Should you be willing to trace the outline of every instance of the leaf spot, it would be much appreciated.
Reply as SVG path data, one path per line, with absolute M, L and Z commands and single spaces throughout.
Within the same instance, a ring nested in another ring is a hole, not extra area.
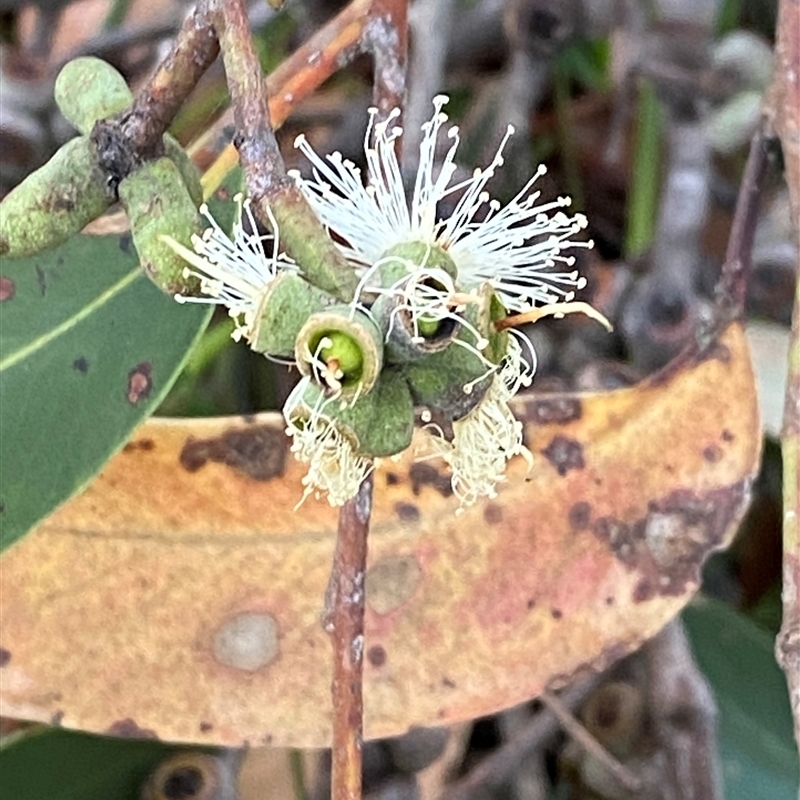
M 44 271 L 39 265 L 36 265 L 35 269 L 37 277 L 37 281 L 39 288 L 41 296 L 45 297 L 47 290 L 46 274 Z
M 85 357 L 82 356 L 74 360 L 73 364 L 73 368 L 79 372 L 84 374 L 88 373 L 89 367 L 89 363 Z
M 380 645 L 374 645 L 367 649 L 367 659 L 370 664 L 375 667 L 378 668 L 384 665 L 387 659 L 387 655 L 385 649 Z
M 395 510 L 400 520 L 411 522 L 419 520 L 420 516 L 420 510 L 415 504 L 406 502 L 398 501 L 395 505 Z
M 448 476 L 441 474 L 433 465 L 422 462 L 417 462 L 412 465 L 409 470 L 409 476 L 412 482 L 412 490 L 415 496 L 419 495 L 423 486 L 428 485 L 435 489 L 444 497 L 450 497 L 453 493 L 451 480 Z
M 268 425 L 260 425 L 242 429 L 234 428 L 215 438 L 203 439 L 188 438 L 181 451 L 179 458 L 181 466 L 189 472 L 194 472 L 202 468 L 208 461 L 219 463 L 244 473 L 251 478 L 258 481 L 266 481 L 284 474 L 288 441 L 283 431 Z
M 11 279 L 4 276 L 0 276 L 0 302 L 4 302 L 13 299 L 16 293 L 16 283 Z
M 542 452 L 542 453 L 563 478 L 570 469 L 583 469 L 585 465 L 582 444 L 576 440 L 560 435 L 556 435 Z
M 126 718 L 115 722 L 105 731 L 106 735 L 122 738 L 139 739 L 158 739 L 157 735 L 153 730 L 140 728 L 134 720 L 130 718 Z
M 150 362 L 145 361 L 137 365 L 134 369 L 129 372 L 128 376 L 127 399 L 130 404 L 134 405 L 139 402 L 148 398 L 152 390 L 152 366 Z
M 146 437 L 126 443 L 123 449 L 124 454 L 137 451 L 149 452 L 155 449 L 155 442 L 149 438 Z
M 11 657 L 11 652 L 5 648 L 0 648 L 0 667 L 5 667 L 10 663 Z
M 568 516 L 570 527 L 576 530 L 584 530 L 589 528 L 591 520 L 591 507 L 589 503 L 584 501 L 580 501 L 571 506 Z
M 225 621 L 216 631 L 213 641 L 213 654 L 217 661 L 225 665 L 246 671 L 253 672 L 273 661 L 279 655 L 279 640 L 277 623 L 271 615 L 265 613 L 243 612 Z
M 422 578 L 422 570 L 415 556 L 391 556 L 380 561 L 369 569 L 366 576 L 366 601 L 370 608 L 379 614 L 387 614 L 405 604 L 413 595 Z
M 488 524 L 493 525 L 502 522 L 503 518 L 503 510 L 501 506 L 495 503 L 489 502 L 484 506 L 483 515 L 484 519 Z
M 699 582 L 702 562 L 707 552 L 721 542 L 727 529 L 739 516 L 749 497 L 749 480 L 700 494 L 685 490 L 674 491 L 662 499 L 651 501 L 647 514 L 629 524 L 610 517 L 602 517 L 594 522 L 591 529 L 596 536 L 607 544 L 617 558 L 628 567 L 639 571 L 643 578 L 633 591 L 634 602 L 642 602 L 658 594 L 668 596 L 679 596 L 687 590 L 687 586 Z

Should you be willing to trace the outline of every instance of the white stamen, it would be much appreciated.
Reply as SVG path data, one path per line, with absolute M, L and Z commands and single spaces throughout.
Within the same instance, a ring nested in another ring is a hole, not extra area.
M 196 277 L 199 281 L 204 297 L 178 295 L 174 298 L 181 303 L 203 303 L 226 306 L 235 323 L 232 339 L 250 338 L 265 291 L 281 270 L 297 270 L 296 264 L 286 256 L 279 253 L 277 225 L 271 212 L 266 210 L 275 235 L 260 235 L 249 199 L 244 200 L 240 194 L 233 198 L 238 206 L 231 238 L 222 230 L 205 205 L 201 206 L 200 211 L 209 224 L 202 236 L 192 236 L 193 252 L 167 235 L 161 238 L 194 269 L 188 267 L 183 270 L 184 277 Z M 250 230 L 241 223 L 244 214 Z
M 436 144 L 448 116 L 441 111 L 448 99 L 442 95 L 435 97 L 433 118 L 424 123 L 418 170 L 409 206 L 395 152 L 398 128 L 390 124 L 398 114 L 392 113 L 387 121 L 376 123 L 376 109 L 371 110 L 364 145 L 367 166 L 365 186 L 360 171 L 336 153 L 324 158 L 316 154 L 302 136 L 295 143 L 313 165 L 310 179 L 291 173 L 323 223 L 344 242 L 340 250 L 355 265 L 368 269 L 389 249 L 400 243 L 419 242 L 445 249 L 456 265 L 458 285 L 490 283 L 509 311 L 524 311 L 535 305 L 569 301 L 585 281 L 573 270 L 561 270 L 557 265 L 572 266 L 575 258 L 564 253 L 570 249 L 592 247 L 591 242 L 573 239 L 587 226 L 583 215 L 568 216 L 560 210 L 571 203 L 566 196 L 540 204 L 540 193 L 533 190 L 534 182 L 547 171 L 543 165 L 505 207 L 491 197 L 486 185 L 503 164 L 503 150 L 514 130 L 509 126 L 491 162 L 467 179 L 454 183 L 456 153 L 460 141 L 457 126 L 447 131 L 451 143 L 439 169 L 435 171 Z M 454 210 L 448 219 L 437 219 L 437 204 L 451 195 L 459 195 Z
M 482 497 L 496 497 L 496 483 L 503 481 L 508 460 L 520 454 L 532 466 L 532 455 L 522 442 L 522 423 L 516 420 L 507 403 L 520 386 L 530 383 L 532 371 L 524 366 L 521 347 L 516 337 L 510 337 L 507 354 L 489 389 L 474 409 L 462 419 L 453 422 L 453 441 L 449 442 L 440 437 L 429 437 L 430 454 L 444 459 L 451 466 L 453 491 L 463 506 L 470 505 Z
M 301 481 L 305 488 L 297 508 L 313 493 L 318 498 L 324 494 L 331 506 L 340 506 L 355 496 L 361 483 L 374 467 L 370 459 L 357 455 L 353 444 L 339 429 L 334 420 L 324 412 L 338 398 L 325 398 L 321 393 L 312 407 L 308 406 L 303 397 L 311 384 L 311 378 L 305 377 L 299 382 L 286 401 L 283 412 L 287 424 L 286 432 L 292 438 L 291 451 L 298 460 L 309 465 L 308 471 Z

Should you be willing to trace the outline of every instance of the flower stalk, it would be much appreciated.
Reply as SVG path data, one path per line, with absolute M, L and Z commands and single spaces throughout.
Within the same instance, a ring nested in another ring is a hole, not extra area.
M 273 219 L 279 228 L 288 252 L 295 260 L 300 271 L 310 283 L 344 302 L 349 302 L 354 296 L 358 282 L 354 269 L 339 252 L 305 199 L 288 177 L 271 124 L 266 84 L 253 43 L 246 11 L 242 0 L 216 0 L 214 22 L 218 35 L 233 105 L 238 134 L 235 142 L 244 172 L 249 195 L 256 216 L 267 225 Z

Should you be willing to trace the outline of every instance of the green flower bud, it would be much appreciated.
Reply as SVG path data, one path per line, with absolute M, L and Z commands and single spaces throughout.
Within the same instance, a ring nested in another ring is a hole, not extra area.
M 298 334 L 309 317 L 336 302 L 332 296 L 310 284 L 295 273 L 281 272 L 269 285 L 265 293 L 254 326 L 251 342 L 252 349 L 258 352 L 274 356 L 293 357 Z
M 56 246 L 65 241 L 103 213 L 112 202 L 106 192 L 103 175 L 98 166 L 94 149 L 87 137 L 81 136 L 70 141 L 61 147 L 47 163 L 30 175 L 0 202 L 0 255 L 22 256 Z
M 133 101 L 133 95 L 121 74 L 111 65 L 96 57 L 87 56 L 74 59 L 64 66 L 56 79 L 54 93 L 56 102 L 65 117 L 83 134 L 89 134 L 97 120 L 109 117 L 129 107 Z
M 310 315 L 298 333 L 295 346 L 295 358 L 299 369 L 302 374 L 311 376 L 320 383 L 337 392 L 344 399 L 369 392 L 375 384 L 383 364 L 383 337 L 380 329 L 367 313 L 341 304 Z
M 165 157 L 145 164 L 119 183 L 119 197 L 129 217 L 133 241 L 139 255 L 142 268 L 151 280 L 168 294 L 190 294 L 199 292 L 199 280 L 184 277 L 185 261 L 160 237 L 167 236 L 188 247 L 193 234 L 199 234 L 203 228 L 200 216 L 178 169 L 170 159 Z
M 200 206 L 203 202 L 203 192 L 199 171 L 188 155 L 186 151 L 174 137 L 167 133 L 163 137 L 165 154 L 176 165 L 196 207 Z

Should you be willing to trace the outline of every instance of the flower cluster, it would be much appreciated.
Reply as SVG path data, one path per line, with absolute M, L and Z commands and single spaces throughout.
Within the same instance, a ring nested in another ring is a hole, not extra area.
M 585 286 L 569 250 L 592 245 L 578 238 L 587 225 L 585 216 L 565 214 L 568 197 L 543 203 L 533 184 L 546 172 L 543 166 L 506 206 L 491 198 L 486 186 L 503 163 L 502 150 L 512 132 L 510 127 L 491 163 L 461 181 L 457 177 L 458 127 L 446 131 L 450 143 L 438 169 L 437 152 L 447 118 L 443 110 L 447 98 L 438 96 L 432 119 L 423 126 L 419 167 L 409 200 L 396 154 L 398 111 L 379 123 L 373 109 L 365 138 L 366 175 L 336 152 L 321 158 L 301 135 L 295 143 L 311 164 L 311 176 L 289 173 L 360 278 L 358 294 L 344 306 L 303 282 L 292 259 L 281 254 L 274 221 L 275 238 L 260 236 L 245 200 L 230 239 L 215 224 L 194 243 L 195 253 L 172 243 L 192 267 L 186 273 L 200 278 L 204 297 L 177 299 L 224 304 L 237 322 L 234 338 L 243 337 L 267 355 L 294 358 L 304 376 L 283 409 L 295 457 L 308 464 L 304 493 L 324 494 L 332 505 L 340 505 L 354 495 L 376 458 L 401 452 L 410 444 L 415 407 L 436 410 L 453 424 L 451 438 L 430 423 L 424 457 L 441 457 L 451 466 L 453 489 L 463 506 L 492 495 L 513 455 L 532 459 L 522 442 L 522 428 L 508 406 L 517 390 L 531 382 L 536 359 L 526 339 L 509 328 L 507 313 L 540 314 L 573 308 L 575 291 Z M 294 328 L 275 312 L 300 293 L 304 318 Z M 289 328 L 287 337 L 264 336 L 264 328 Z M 454 208 L 448 216 L 439 216 L 445 202 Z

